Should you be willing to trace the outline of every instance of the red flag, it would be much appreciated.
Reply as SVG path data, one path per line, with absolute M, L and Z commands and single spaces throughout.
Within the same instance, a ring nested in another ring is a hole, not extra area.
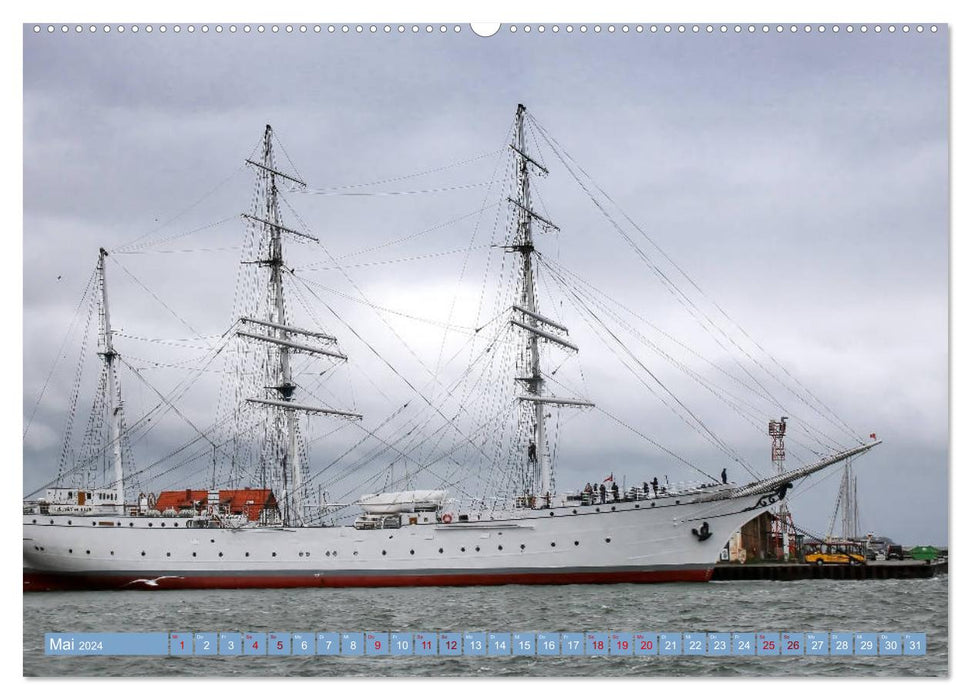
M 609 481 L 613 481 L 613 475 L 611 472 L 610 476 L 609 476 L 602 481 L 605 483 Z
M 875 433 L 871 433 L 869 437 L 874 440 L 876 439 L 876 435 Z

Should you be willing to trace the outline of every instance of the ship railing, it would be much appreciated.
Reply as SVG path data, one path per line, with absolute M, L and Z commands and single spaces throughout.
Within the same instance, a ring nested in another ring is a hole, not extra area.
M 586 506 L 625 502 L 651 500 L 672 496 L 680 496 L 711 492 L 712 489 L 732 487 L 714 482 L 704 482 L 695 480 L 658 484 L 656 492 L 651 482 L 646 482 L 646 490 L 643 485 L 633 486 L 620 491 L 616 499 L 609 488 L 605 494 L 605 499 L 601 499 L 599 488 L 590 493 L 581 490 L 575 490 L 557 493 L 551 497 L 551 507 L 561 507 L 578 504 Z M 517 496 L 510 498 L 479 498 L 471 499 L 467 502 L 456 499 L 448 501 L 449 509 L 461 514 L 487 513 L 492 516 L 511 515 L 527 510 L 546 507 L 546 497 L 530 496 Z
M 611 489 L 607 489 L 602 499 L 598 488 L 592 492 L 576 491 L 565 494 L 566 504 L 575 503 L 586 506 L 593 505 L 601 505 L 605 503 L 625 502 L 651 500 L 665 495 L 674 490 L 660 484 L 656 492 L 648 481 L 646 490 L 642 485 L 629 487 L 619 492 L 616 499 Z
M 360 530 L 395 529 L 401 528 L 402 524 L 400 514 L 383 514 L 379 515 L 371 514 L 357 517 L 353 524 L 354 528 Z
M 668 495 L 688 495 L 707 492 L 722 485 L 716 482 L 686 481 L 680 481 L 672 484 L 668 484 L 664 492 Z
M 590 506 L 626 502 L 642 501 L 673 497 L 710 493 L 714 490 L 731 489 L 732 485 L 725 485 L 711 481 L 705 482 L 697 480 L 659 483 L 656 492 L 652 483 L 647 481 L 647 489 L 642 485 L 633 486 L 620 491 L 615 499 L 612 490 L 607 489 L 603 500 L 598 489 L 590 493 L 580 490 L 575 490 L 553 494 L 550 507 L 556 508 L 574 505 Z M 531 510 L 547 507 L 545 497 L 517 496 L 509 498 L 479 498 L 462 501 L 458 499 L 450 500 L 448 505 L 453 517 L 469 520 L 460 514 L 487 514 L 492 517 L 504 517 Z

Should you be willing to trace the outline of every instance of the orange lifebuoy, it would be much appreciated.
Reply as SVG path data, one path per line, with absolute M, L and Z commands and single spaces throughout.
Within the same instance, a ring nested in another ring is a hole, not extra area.
M 447 513 L 442 516 L 442 522 L 446 524 L 448 524 L 452 522 L 452 515 L 449 513 Z

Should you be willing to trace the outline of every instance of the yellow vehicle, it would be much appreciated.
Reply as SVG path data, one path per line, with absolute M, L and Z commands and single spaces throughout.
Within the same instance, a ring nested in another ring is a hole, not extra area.
M 830 541 L 819 543 L 813 543 L 806 546 L 804 550 L 804 561 L 808 564 L 820 565 L 827 564 L 849 564 L 854 565 L 865 564 L 866 558 L 861 546 L 857 543 L 838 541 Z

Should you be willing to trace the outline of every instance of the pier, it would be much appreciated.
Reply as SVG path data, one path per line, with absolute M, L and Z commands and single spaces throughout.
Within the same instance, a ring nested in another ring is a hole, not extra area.
M 939 559 L 932 561 L 884 561 L 853 565 L 847 564 L 836 564 L 814 565 L 798 563 L 719 564 L 715 566 L 711 581 L 763 580 L 839 579 L 844 580 L 930 578 L 948 572 L 948 559 Z

